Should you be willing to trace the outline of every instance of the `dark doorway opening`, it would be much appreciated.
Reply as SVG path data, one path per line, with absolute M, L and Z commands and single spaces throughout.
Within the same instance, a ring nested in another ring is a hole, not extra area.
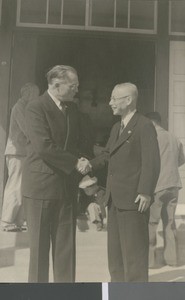
M 135 40 L 112 37 L 92 36 L 93 37 L 75 36 L 41 36 L 38 38 L 36 72 L 36 80 L 43 92 L 47 86 L 45 75 L 49 68 L 57 64 L 63 64 L 70 65 L 76 68 L 79 76 L 80 85 L 78 98 L 79 97 L 81 105 L 83 111 L 89 114 L 93 122 L 95 128 L 97 132 L 108 132 L 114 121 L 111 110 L 108 105 L 112 89 L 117 83 L 126 82 L 131 82 L 137 85 L 139 92 L 138 110 L 143 113 L 154 110 L 155 63 L 155 43 L 151 41 L 141 40 Z

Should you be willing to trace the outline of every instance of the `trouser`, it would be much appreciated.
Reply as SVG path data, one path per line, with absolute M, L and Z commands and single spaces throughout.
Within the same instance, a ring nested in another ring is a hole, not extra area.
M 7 155 L 9 156 L 6 156 L 6 162 L 8 170 L 8 177 L 4 192 L 3 204 L 2 211 L 2 216 L 1 220 L 4 222 L 9 223 L 14 223 L 19 226 L 23 224 L 24 220 L 24 215 L 22 201 L 21 187 L 22 179 L 22 170 L 25 157 L 11 155 Z
M 97 222 L 101 222 L 102 220 L 101 215 L 101 211 L 100 206 L 96 203 L 93 202 L 89 204 L 87 209 L 89 214 L 90 221 L 93 223 L 95 223 L 97 220 Z
M 60 200 L 62 199 L 54 200 L 37 200 L 24 197 L 24 203 L 26 215 L 30 245 L 29 281 L 30 282 L 48 282 L 49 266 L 49 260 L 50 240 L 52 245 L 52 254 L 53 264 L 54 282 L 75 282 L 75 223 L 74 212 L 72 204 Z
M 111 277 L 112 282 L 148 282 L 148 248 L 149 244 L 148 233 L 148 221 L 149 217 L 148 213 L 141 213 L 137 211 L 131 211 L 127 210 L 119 209 L 115 207 L 113 201 L 110 200 L 108 210 L 108 258 L 109 270 Z
M 157 229 L 160 219 L 162 219 L 163 226 L 164 246 L 164 258 L 166 263 L 170 265 L 177 265 L 177 252 L 176 235 L 175 216 L 175 212 L 177 204 L 178 196 L 178 188 L 170 188 L 165 190 L 160 191 L 155 194 L 155 199 L 150 209 L 149 232 L 150 241 L 149 254 L 149 266 L 151 267 L 156 264 L 156 245 L 157 241 L 156 236 Z

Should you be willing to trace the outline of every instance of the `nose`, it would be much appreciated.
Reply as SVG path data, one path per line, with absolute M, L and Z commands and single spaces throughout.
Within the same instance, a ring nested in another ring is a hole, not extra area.
M 113 104 L 113 103 L 112 99 L 110 99 L 109 104 L 111 107 Z
M 75 92 L 75 95 L 78 91 L 78 85 L 74 85 L 72 88 L 73 92 Z

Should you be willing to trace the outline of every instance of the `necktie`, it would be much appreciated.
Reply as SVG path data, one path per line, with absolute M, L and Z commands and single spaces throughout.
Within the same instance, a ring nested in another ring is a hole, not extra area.
M 119 135 L 119 137 L 122 133 L 124 129 L 124 123 L 122 121 L 120 125 Z
M 65 104 L 61 103 L 59 105 L 59 109 L 64 113 L 62 114 L 66 115 L 66 108 Z

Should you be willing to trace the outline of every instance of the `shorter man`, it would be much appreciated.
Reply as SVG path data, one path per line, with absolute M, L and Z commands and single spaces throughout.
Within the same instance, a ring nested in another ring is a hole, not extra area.
M 149 208 L 153 199 L 153 195 L 158 178 L 160 167 L 160 159 L 156 131 L 151 121 L 137 112 L 138 89 L 133 83 L 123 83 L 115 86 L 112 92 L 109 104 L 115 116 L 120 116 L 121 120 L 114 125 L 111 131 L 109 140 L 104 152 L 92 160 L 90 162 L 94 171 L 108 164 L 108 170 L 105 199 L 106 204 L 108 204 L 108 220 L 107 224 L 108 236 L 108 258 L 109 270 L 112 282 L 148 282 L 148 251 L 149 243 L 148 230 Z M 81 164 L 79 170 L 84 174 L 87 167 Z
M 104 204 L 104 200 L 105 190 L 102 188 L 98 186 L 96 177 L 91 177 L 87 175 L 81 180 L 79 184 L 79 188 L 83 190 L 86 196 L 87 208 L 87 212 L 88 210 L 90 221 L 95 224 L 96 224 L 97 231 L 101 231 L 103 228 L 103 220 L 106 216 L 106 213 Z
M 155 267 L 156 263 L 155 251 L 156 249 L 156 235 L 157 227 L 161 217 L 162 219 L 163 226 L 164 244 L 164 259 L 167 265 L 175 266 L 178 262 L 177 254 L 175 218 L 175 212 L 177 204 L 178 198 L 179 189 L 182 188 L 178 167 L 185 163 L 185 159 L 183 151 L 183 147 L 180 141 L 172 134 L 161 127 L 161 118 L 159 112 L 152 112 L 145 115 L 150 119 L 151 119 L 156 129 L 160 153 L 161 163 L 161 168 L 159 177 L 155 191 L 155 200 L 150 209 L 149 232 L 150 241 L 149 254 L 149 267 Z

